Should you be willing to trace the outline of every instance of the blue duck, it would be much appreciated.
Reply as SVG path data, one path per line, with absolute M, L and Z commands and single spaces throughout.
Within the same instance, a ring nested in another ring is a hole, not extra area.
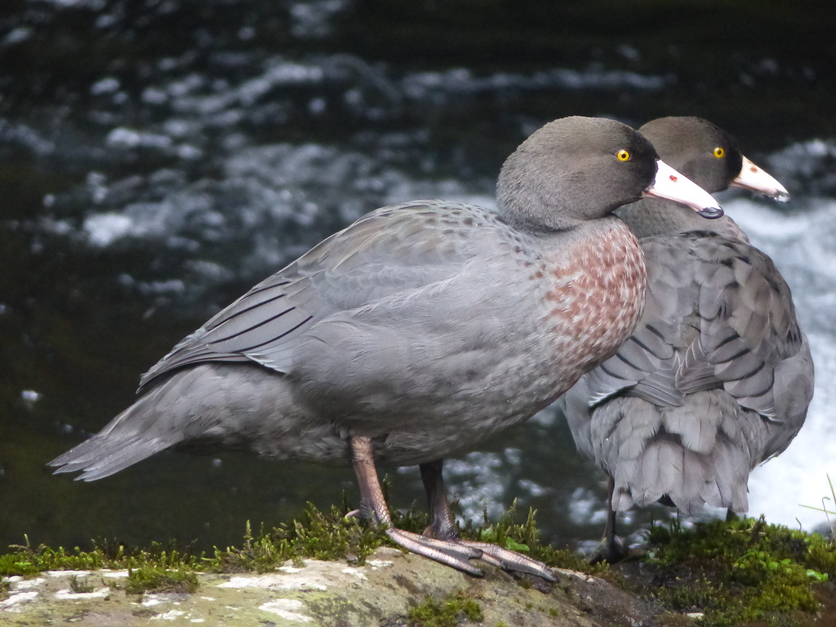
M 748 510 L 747 487 L 749 474 L 756 465 L 783 452 L 801 428 L 813 393 L 813 366 L 808 341 L 799 327 L 790 289 L 768 256 L 750 244 L 742 229 L 728 216 L 712 221 L 691 219 L 690 212 L 645 198 L 616 212 L 639 237 L 647 262 L 648 284 L 646 308 L 634 333 L 615 355 L 583 377 L 560 401 L 578 449 L 595 460 L 608 474 L 608 519 L 604 542 L 595 557 L 615 562 L 627 553 L 615 529 L 616 513 L 660 500 L 690 515 L 706 504 L 740 514 Z M 651 121 L 640 129 L 665 161 L 713 194 L 735 185 L 782 201 L 790 197 L 783 185 L 744 157 L 734 139 L 710 122 L 694 117 L 669 117 Z
M 442 460 L 532 416 L 567 390 L 581 375 L 612 355 L 631 333 L 642 311 L 646 277 L 642 250 L 630 229 L 611 213 L 620 206 L 650 195 L 683 202 L 705 217 L 716 218 L 723 212 L 709 194 L 660 161 L 650 142 L 628 126 L 608 119 L 573 117 L 550 122 L 522 143 L 503 165 L 497 185 L 498 211 L 441 200 L 420 200 L 378 209 L 327 239 L 227 307 L 179 344 L 141 378 L 138 400 L 92 437 L 49 463 L 61 472 L 83 471 L 77 479 L 92 481 L 106 477 L 162 450 L 186 442 L 247 450 L 280 460 L 300 460 L 353 465 L 359 483 L 362 517 L 385 527 L 390 540 L 404 548 L 477 576 L 483 572 L 469 561 L 479 557 L 499 566 L 552 578 L 545 565 L 504 548 L 458 539 L 441 480 Z M 431 525 L 423 536 L 394 528 L 378 479 L 376 463 L 420 464 L 430 500 Z

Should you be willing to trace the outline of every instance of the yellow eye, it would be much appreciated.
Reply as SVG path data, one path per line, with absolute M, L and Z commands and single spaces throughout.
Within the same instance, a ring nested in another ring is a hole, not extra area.
M 725 155 L 725 150 L 721 147 L 716 147 L 713 151 L 714 156 L 717 158 L 723 158 Z
M 625 162 L 631 159 L 631 153 L 624 149 L 620 149 L 616 154 L 617 157 L 620 161 Z

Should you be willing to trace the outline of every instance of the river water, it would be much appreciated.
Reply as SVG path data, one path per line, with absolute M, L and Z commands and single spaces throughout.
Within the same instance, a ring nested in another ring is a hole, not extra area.
M 806 426 L 786 453 L 752 473 L 750 511 L 776 522 L 813 529 L 826 523 L 824 514 L 808 509 L 829 494 L 827 473 L 836 479 L 836 125 L 833 114 L 836 9 L 822 2 L 815 12 L 773 3 L 727 8 L 694 0 L 667 10 L 600 0 L 585 3 L 425 2 L 324 0 L 311 2 L 33 0 L 7 3 L 0 12 L 0 497 L 0 545 L 30 541 L 72 545 L 103 537 L 140 545 L 172 538 L 205 548 L 239 542 L 246 520 L 274 524 L 298 516 L 308 500 L 322 507 L 358 499 L 351 470 L 275 463 L 230 453 L 202 457 L 166 452 L 103 481 L 84 485 L 50 474 L 44 463 L 98 429 L 130 403 L 140 374 L 220 308 L 323 238 L 375 207 L 415 198 L 445 198 L 493 206 L 493 186 L 501 162 L 528 134 L 550 119 L 571 114 L 610 116 L 637 126 L 658 115 L 704 115 L 737 135 L 746 154 L 785 183 L 794 199 L 785 207 L 729 191 L 721 199 L 726 210 L 775 261 L 790 285 L 817 364 L 817 388 Z M 561 416 L 549 408 L 526 424 L 446 464 L 446 477 L 464 515 L 496 517 L 516 499 L 520 508 L 535 507 L 547 541 L 587 549 L 600 535 L 604 514 L 604 476 L 576 453 Z M 393 506 L 424 505 L 417 468 L 387 468 Z M 661 506 L 629 513 L 626 523 L 635 540 L 651 522 L 671 515 Z

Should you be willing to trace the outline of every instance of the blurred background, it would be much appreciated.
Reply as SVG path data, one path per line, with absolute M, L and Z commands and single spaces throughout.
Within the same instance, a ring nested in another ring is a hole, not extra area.
M 494 181 L 504 159 L 525 137 L 547 121 L 566 115 L 608 116 L 636 126 L 663 115 L 700 115 L 736 134 L 746 155 L 785 183 L 794 200 L 778 206 L 742 193 L 727 193 L 720 201 L 759 247 L 771 255 L 790 284 L 817 363 L 817 389 L 807 424 L 788 452 L 752 473 L 750 514 L 810 530 L 826 523 L 824 514 L 806 509 L 830 494 L 826 474 L 836 477 L 836 60 L 836 2 L 740 0 L 518 2 L 503 0 L 261 0 L 4 0 L 0 9 L 0 547 L 24 541 L 89 548 L 91 537 L 142 545 L 172 539 L 204 548 L 240 543 L 246 520 L 276 524 L 299 515 L 309 500 L 321 507 L 358 499 L 350 469 L 282 464 L 235 454 L 194 456 L 167 451 L 105 480 L 86 485 L 50 473 L 45 463 L 97 430 L 132 402 L 139 375 L 215 312 L 326 236 L 376 207 L 416 198 L 446 198 L 494 206 Z M 604 517 L 604 475 L 577 454 L 561 415 L 549 408 L 528 423 L 445 465 L 450 488 L 467 517 L 496 516 L 517 499 L 521 508 L 536 507 L 545 540 L 586 550 L 600 538 Z M 425 506 L 417 468 L 387 468 L 394 507 Z M 635 532 L 671 514 L 661 507 L 633 512 L 626 518 Z

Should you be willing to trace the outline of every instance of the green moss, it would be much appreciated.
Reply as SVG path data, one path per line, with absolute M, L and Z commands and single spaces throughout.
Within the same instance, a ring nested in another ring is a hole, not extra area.
M 808 534 L 750 518 L 728 522 L 720 521 L 699 524 L 692 530 L 683 530 L 675 523 L 669 527 L 655 526 L 650 531 L 648 541 L 655 548 L 645 561 L 653 580 L 653 585 L 645 587 L 641 592 L 656 599 L 669 609 L 686 612 L 704 612 L 703 624 L 718 627 L 759 620 L 774 622 L 784 613 L 797 611 L 813 613 L 820 608 L 813 591 L 814 585 L 836 575 L 836 553 L 826 540 L 817 534 Z
M 207 559 L 207 569 L 227 572 L 232 571 L 254 571 L 263 572 L 274 569 L 289 559 L 296 561 L 306 558 L 329 560 L 345 559 L 363 565 L 366 557 L 387 540 L 382 530 L 363 525 L 355 517 L 347 517 L 344 510 L 334 507 L 328 515 L 309 504 L 308 508 L 301 520 L 295 520 L 269 531 L 262 530 L 257 536 L 253 536 L 251 528 L 248 523 L 242 549 L 230 547 L 223 551 L 216 549 L 214 559 Z
M 214 554 L 194 553 L 171 546 L 155 544 L 149 549 L 130 549 L 122 544 L 94 543 L 92 551 L 83 551 L 77 547 L 71 550 L 61 547 L 54 549 L 45 546 L 33 547 L 26 538 L 26 544 L 11 546 L 11 552 L 0 556 L 0 576 L 16 575 L 31 576 L 46 570 L 143 569 L 183 570 L 221 572 L 265 571 L 274 569 L 288 560 L 299 560 L 303 558 L 330 559 L 345 559 L 362 564 L 367 556 L 385 541 L 386 537 L 382 531 L 362 525 L 354 518 L 346 518 L 345 511 L 335 507 L 327 515 L 310 505 L 302 518 L 269 530 L 262 530 L 255 536 L 248 523 L 241 548 L 229 547 L 223 550 L 216 548 Z
M 92 570 L 104 568 L 123 569 L 161 568 L 168 570 L 186 570 L 210 572 L 267 572 L 289 560 L 299 561 L 305 558 L 328 560 L 346 559 L 352 563 L 363 564 L 367 556 L 388 540 L 383 530 L 362 524 L 357 518 L 346 516 L 347 507 L 334 507 L 327 514 L 310 505 L 301 518 L 271 529 L 262 528 L 255 534 L 248 522 L 241 547 L 216 548 L 212 554 L 196 553 L 170 545 L 154 544 L 148 549 L 131 549 L 124 545 L 105 542 L 94 543 L 92 550 L 40 547 L 33 547 L 27 538 L 25 544 L 12 546 L 10 552 L 0 556 L 0 575 L 16 575 L 31 576 L 46 570 Z M 480 528 L 469 522 L 459 530 L 464 538 L 494 543 L 529 555 L 551 566 L 578 570 L 599 576 L 607 576 L 607 566 L 591 567 L 581 558 L 568 551 L 556 549 L 540 543 L 533 510 L 523 519 L 513 506 L 498 522 L 492 524 L 485 517 L 485 525 Z M 427 514 L 398 512 L 393 516 L 397 528 L 421 533 L 427 524 Z
M 483 614 L 479 602 L 465 597 L 462 591 L 441 601 L 428 597 L 424 603 L 411 609 L 408 616 L 410 627 L 456 627 L 464 619 L 475 622 L 483 621 Z
M 20 575 L 31 576 L 43 571 L 52 570 L 92 570 L 104 568 L 127 569 L 153 565 L 165 568 L 179 568 L 200 569 L 203 562 L 202 556 L 192 556 L 175 549 L 167 549 L 155 543 L 149 550 L 131 550 L 123 545 L 112 545 L 106 542 L 94 543 L 94 549 L 86 552 L 77 547 L 70 551 L 62 547 L 55 549 L 46 546 L 32 547 L 27 537 L 25 545 L 11 545 L 12 552 L 0 556 L 0 576 Z
M 198 580 L 196 574 L 183 568 L 175 570 L 158 567 L 148 566 L 130 570 L 125 590 L 129 594 L 141 594 L 147 592 L 169 592 L 194 593 L 198 587 Z

